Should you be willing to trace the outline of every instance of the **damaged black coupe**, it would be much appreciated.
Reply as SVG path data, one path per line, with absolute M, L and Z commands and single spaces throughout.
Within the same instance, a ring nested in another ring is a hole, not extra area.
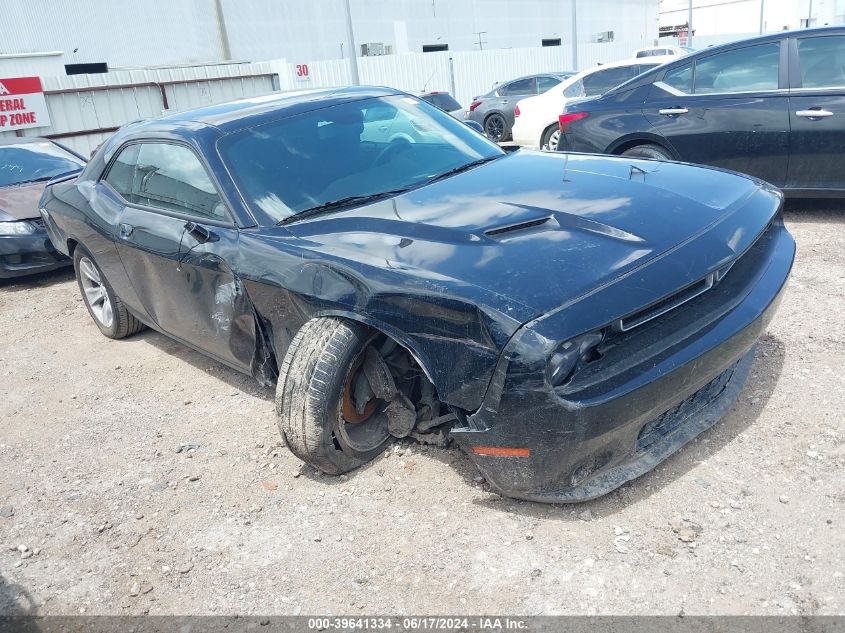
M 732 404 L 747 377 L 755 343 L 773 315 L 794 259 L 794 242 L 781 221 L 781 193 L 761 181 L 716 169 L 639 159 L 523 151 L 508 153 L 445 113 L 414 97 L 388 89 L 354 88 L 270 96 L 210 107 L 128 125 L 103 145 L 78 177 L 52 183 L 43 196 L 41 213 L 55 247 L 73 258 L 81 291 L 95 323 L 107 337 L 122 338 L 150 326 L 275 388 L 279 426 L 292 452 L 318 469 L 335 475 L 365 464 L 398 436 L 439 443 L 452 439 L 466 451 L 494 488 L 505 495 L 542 501 L 576 501 L 598 496 L 647 471 L 720 418 Z

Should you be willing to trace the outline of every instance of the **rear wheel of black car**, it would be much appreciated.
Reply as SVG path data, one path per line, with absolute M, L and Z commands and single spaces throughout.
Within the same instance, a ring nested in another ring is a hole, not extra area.
M 340 474 L 358 467 L 372 459 L 384 450 L 391 440 L 384 408 L 386 404 L 365 390 L 357 389 L 358 381 L 363 380 L 363 361 L 368 347 L 374 340 L 373 332 L 362 324 L 344 319 L 328 317 L 313 319 L 306 323 L 294 337 L 280 369 L 276 393 L 276 408 L 280 430 L 292 452 L 299 458 L 327 474 Z
M 503 115 L 497 113 L 493 113 L 486 118 L 484 124 L 484 130 L 487 137 L 495 142 L 500 142 L 506 140 L 510 132 L 507 122 Z
M 114 339 L 121 339 L 136 333 L 146 327 L 130 313 L 111 287 L 101 269 L 95 262 L 90 253 L 81 246 L 77 246 L 74 252 L 73 261 L 77 280 L 86 308 L 97 326 L 106 337 Z
M 643 144 L 628 149 L 621 153 L 626 156 L 659 160 L 670 161 L 674 158 L 663 148 L 654 144 Z

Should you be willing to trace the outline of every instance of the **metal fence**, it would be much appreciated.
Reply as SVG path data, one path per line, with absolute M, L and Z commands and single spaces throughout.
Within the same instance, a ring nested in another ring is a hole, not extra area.
M 408 91 L 438 90 L 451 92 L 462 105 L 468 105 L 473 97 L 487 92 L 497 83 L 523 75 L 536 73 L 584 69 L 599 63 L 604 63 L 630 57 L 635 49 L 648 44 L 636 42 L 582 43 L 578 49 L 578 68 L 575 68 L 571 47 L 565 46 L 405 54 L 357 58 L 360 81 L 364 84 L 389 86 Z M 350 60 L 326 60 L 302 64 L 289 64 L 285 79 L 291 87 L 312 88 L 348 85 L 352 83 Z
M 157 116 L 168 110 L 177 111 L 270 92 L 280 88 L 276 67 L 278 63 L 267 62 L 255 64 L 233 64 L 180 68 L 152 69 L 113 72 L 101 75 L 89 75 L 41 77 L 51 122 L 51 126 L 18 131 L 19 135 L 42 136 L 59 140 L 85 157 L 120 126 L 135 120 Z M 16 132 L 2 132 L 0 136 L 14 136 Z

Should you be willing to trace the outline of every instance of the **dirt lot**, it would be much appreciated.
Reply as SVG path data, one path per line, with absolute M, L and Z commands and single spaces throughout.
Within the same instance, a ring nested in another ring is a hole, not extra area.
M 70 273 L 56 273 L 0 287 L 0 613 L 77 614 L 273 614 L 468 613 L 559 614 L 628 613 L 845 614 L 845 450 L 843 420 L 845 405 L 845 236 L 845 212 L 804 207 L 787 214 L 799 251 L 788 293 L 758 351 L 748 387 L 726 419 L 653 472 L 598 501 L 572 506 L 549 506 L 504 499 L 491 492 L 461 451 L 400 444 L 366 468 L 337 479 L 316 474 L 279 445 L 270 390 L 151 331 L 117 343 L 101 336 L 89 318 Z

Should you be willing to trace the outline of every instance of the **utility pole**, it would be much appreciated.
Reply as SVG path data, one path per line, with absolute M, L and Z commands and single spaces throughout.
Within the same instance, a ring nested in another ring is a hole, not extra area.
M 809 0 L 809 5 L 807 23 L 807 28 L 811 28 L 812 26 L 812 22 L 813 16 L 812 18 L 813 10 L 813 0 Z
M 688 7 L 688 27 L 687 46 L 691 48 L 692 47 L 693 33 L 693 0 L 689 0 Z
M 222 54 L 224 60 L 231 60 L 231 52 L 222 4 L 222 0 L 215 0 L 214 4 L 215 16 Z
M 360 81 L 358 69 L 357 58 L 350 4 L 350 0 L 345 0 L 345 12 L 347 31 L 347 37 L 349 42 L 350 56 L 350 66 L 353 85 L 360 85 Z
M 488 32 L 482 31 L 478 32 L 474 32 L 472 33 L 478 36 L 478 41 L 477 43 L 479 47 L 479 50 L 483 50 L 483 44 L 487 43 L 486 41 L 482 41 L 482 37 L 481 39 L 482 34 L 486 34 Z
M 579 70 L 578 63 L 578 49 L 577 26 L 577 0 L 571 0 L 571 35 L 572 57 L 572 70 L 577 72 Z
M 762 35 L 764 32 L 764 24 L 765 0 L 760 0 L 760 16 L 759 33 Z

